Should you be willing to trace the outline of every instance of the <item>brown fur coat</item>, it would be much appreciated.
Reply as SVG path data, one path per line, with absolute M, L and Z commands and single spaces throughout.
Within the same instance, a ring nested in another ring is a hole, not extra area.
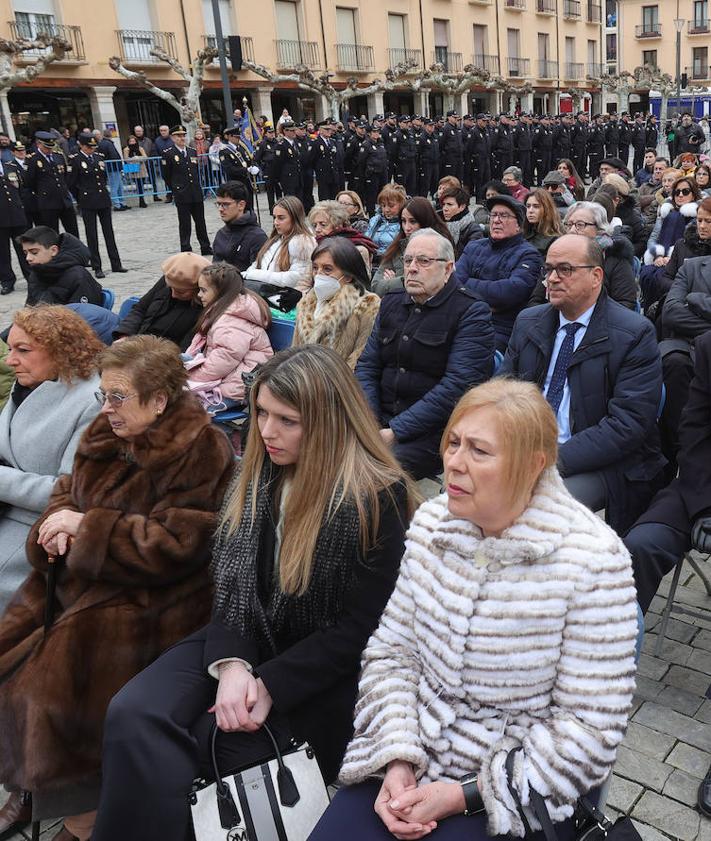
M 302 297 L 297 308 L 293 345 L 318 344 L 330 347 L 343 357 L 353 371 L 369 337 L 380 306 L 380 297 L 373 293 L 359 294 L 357 289 L 350 283 L 343 286 L 335 296 L 325 303 L 318 319 L 314 317 L 317 300 L 315 292 L 311 291 Z
M 103 414 L 91 423 L 80 441 L 71 475 L 59 478 L 46 511 L 31 530 L 27 544 L 28 559 L 33 568 L 0 621 L 0 781 L 32 792 L 36 817 L 53 817 L 89 811 L 97 806 L 103 720 L 110 699 L 122 686 L 172 644 L 193 632 L 210 618 L 211 591 L 207 571 L 216 514 L 234 466 L 228 439 L 210 421 L 192 396 L 185 396 L 167 410 L 164 416 L 130 446 L 115 436 Z M 85 514 L 58 578 L 55 619 L 46 636 L 43 632 L 43 613 L 46 601 L 47 554 L 36 544 L 39 524 L 52 512 L 67 508 Z

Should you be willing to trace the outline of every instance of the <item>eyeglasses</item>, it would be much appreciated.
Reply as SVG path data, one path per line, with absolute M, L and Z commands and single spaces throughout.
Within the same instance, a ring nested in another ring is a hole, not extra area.
M 544 187 L 549 191 L 553 191 L 557 190 L 560 185 L 556 184 L 549 184 Z
M 673 195 L 676 196 L 686 196 L 691 195 L 693 191 L 689 188 L 679 188 L 681 189 L 674 190 Z
M 556 265 L 544 264 L 541 269 L 541 277 L 544 279 L 548 277 L 554 272 L 562 279 L 569 279 L 575 270 L 585 268 L 594 268 L 594 265 L 574 265 L 566 263 L 562 263 Z
M 590 227 L 597 228 L 597 223 L 591 223 L 580 220 L 581 221 L 569 222 L 565 222 L 563 226 L 567 230 L 575 230 L 576 232 L 581 234 L 585 232 L 586 227 Z
M 228 200 L 230 201 L 216 201 L 215 204 L 218 209 L 221 208 L 226 208 L 236 204 L 236 201 L 232 200 Z
M 404 255 L 403 260 L 404 266 L 409 266 L 414 262 L 417 267 L 424 268 L 428 268 L 435 262 L 448 262 L 447 258 L 434 258 L 423 255 Z
M 490 220 L 497 220 L 516 219 L 517 217 L 512 214 L 494 212 L 490 214 Z
M 137 396 L 136 394 L 123 395 L 119 393 L 106 393 L 99 389 L 98 391 L 94 392 L 94 396 L 100 406 L 103 407 L 107 400 L 112 409 L 120 409 L 126 401 Z

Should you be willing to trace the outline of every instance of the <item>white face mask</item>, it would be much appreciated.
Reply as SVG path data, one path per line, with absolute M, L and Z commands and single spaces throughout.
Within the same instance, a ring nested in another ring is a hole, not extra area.
M 332 276 L 317 273 L 314 277 L 314 289 L 318 302 L 322 303 L 327 301 L 334 297 L 339 291 L 341 287 L 339 279 Z

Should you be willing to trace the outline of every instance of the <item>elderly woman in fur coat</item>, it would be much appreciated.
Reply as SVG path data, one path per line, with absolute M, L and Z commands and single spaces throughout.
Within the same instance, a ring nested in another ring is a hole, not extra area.
M 312 253 L 314 287 L 298 302 L 293 341 L 293 345 L 318 344 L 332 348 L 354 369 L 369 337 L 379 309 L 380 299 L 378 295 L 366 291 L 369 280 L 361 255 L 353 244 L 346 239 L 333 237 L 323 240 Z
M 575 800 L 600 785 L 610 772 L 626 728 L 634 687 L 637 608 L 629 554 L 616 534 L 568 493 L 556 469 L 558 428 L 552 410 L 535 385 L 496 378 L 468 392 L 455 409 L 442 440 L 446 493 L 421 505 L 412 522 L 394 592 L 363 655 L 354 735 L 343 760 L 340 777 L 343 784 L 309 841 L 385 841 L 421 838 L 433 831 L 438 841 L 473 841 L 499 835 L 525 836 L 525 819 L 534 830 L 540 827 L 531 809 L 532 789 L 542 797 L 560 838 L 569 837 Z
M 203 624 L 209 617 L 211 598 L 208 570 L 211 536 L 216 526 L 216 514 L 232 471 L 231 447 L 223 434 L 212 424 L 193 396 L 184 391 L 186 373 L 177 347 L 167 339 L 137 335 L 115 344 L 100 355 L 101 390 L 95 393 L 102 410 L 80 439 L 72 473 L 59 479 L 46 509 L 29 534 L 26 553 L 33 569 L 0 621 L 0 730 L 4 737 L 0 754 L 0 780 L 14 792 L 0 815 L 20 825 L 27 820 L 65 816 L 65 825 L 58 837 L 65 841 L 89 838 L 99 794 L 103 720 L 112 695 L 167 648 Z M 49 560 L 58 558 L 56 595 L 50 599 L 47 584 Z M 42 626 L 48 600 L 54 623 L 47 630 Z

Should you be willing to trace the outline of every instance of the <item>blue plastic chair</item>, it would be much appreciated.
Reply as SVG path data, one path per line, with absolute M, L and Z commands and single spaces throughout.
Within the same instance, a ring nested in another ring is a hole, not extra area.
M 131 296 L 124 301 L 121 305 L 119 311 L 119 320 L 122 321 L 129 313 L 135 304 L 140 300 L 138 296 Z
M 499 350 L 495 350 L 494 357 L 494 364 L 493 371 L 494 375 L 496 375 L 504 361 L 504 354 Z
M 277 319 L 273 319 L 271 326 L 268 333 L 272 347 L 275 353 L 291 346 L 296 322 Z
M 112 289 L 104 288 L 102 290 L 102 307 L 112 312 L 115 301 L 115 294 Z
M 657 422 L 660 419 L 664 409 L 666 400 L 666 390 L 665 385 L 663 382 L 662 385 L 660 398 L 660 402 L 658 407 L 657 416 Z

